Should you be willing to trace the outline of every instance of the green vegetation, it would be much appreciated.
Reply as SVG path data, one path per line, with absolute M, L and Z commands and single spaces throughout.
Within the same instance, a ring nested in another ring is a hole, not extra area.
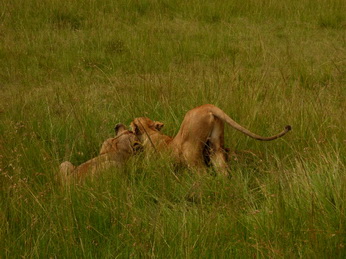
M 94 0 L 85 1 L 71 0 L 2 0 L 0 6 L 0 258 L 129 258 L 266 258 L 346 258 L 346 132 L 345 127 L 346 91 L 346 2 L 342 0 L 250 0 L 246 1 Z M 261 135 L 272 135 L 289 123 L 294 130 L 282 139 L 266 143 L 253 140 L 225 126 L 225 143 L 235 154 L 230 155 L 231 179 L 218 178 L 210 169 L 210 175 L 200 178 L 185 168 L 176 168 L 164 157 L 147 158 L 143 155 L 135 156 L 123 170 L 105 172 L 96 180 L 80 185 L 63 186 L 57 182 L 58 166 L 64 159 L 79 164 L 96 155 L 103 140 L 113 135 L 113 126 L 119 122 L 129 124 L 133 118 L 144 115 L 165 123 L 164 132 L 170 136 L 176 133 L 187 110 L 205 103 L 215 104 L 244 126 Z M 197 187 L 201 195 L 197 201 L 188 197 Z

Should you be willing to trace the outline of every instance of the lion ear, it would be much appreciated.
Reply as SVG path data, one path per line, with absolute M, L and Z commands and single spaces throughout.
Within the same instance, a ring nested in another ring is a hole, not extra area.
M 156 121 L 154 123 L 155 130 L 156 128 L 159 132 L 163 127 L 164 125 L 165 124 L 157 121 Z
M 140 133 L 141 133 L 137 124 L 133 122 L 131 122 L 131 126 L 130 124 L 131 130 L 136 134 L 134 135 L 138 135 L 136 136 L 140 135 Z
M 120 123 L 116 124 L 116 125 L 114 129 L 117 136 L 118 135 L 122 133 L 122 132 L 126 130 L 126 128 L 124 124 Z

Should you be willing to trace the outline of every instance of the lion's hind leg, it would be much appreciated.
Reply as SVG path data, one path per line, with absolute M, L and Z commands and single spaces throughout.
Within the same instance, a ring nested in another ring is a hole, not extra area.
M 217 119 L 216 119 L 214 123 L 214 126 L 211 133 L 207 143 L 208 144 L 209 154 L 209 158 L 212 165 L 214 166 L 217 173 L 224 176 L 228 176 L 229 174 L 228 170 L 229 170 L 227 163 L 227 152 L 225 148 L 224 147 L 224 124 L 221 120 Z
M 206 168 L 204 159 L 203 154 L 203 150 L 199 150 L 201 149 L 198 147 L 196 149 L 196 145 L 190 144 L 191 143 L 187 144 L 189 145 L 185 144 L 183 150 L 184 150 L 183 155 L 185 162 L 188 166 L 190 168 L 194 170 L 199 174 L 202 175 L 206 173 Z
M 229 168 L 227 164 L 227 158 L 226 160 L 227 155 L 226 151 L 223 149 L 219 149 L 217 150 L 212 150 L 212 152 L 210 158 L 211 162 L 213 165 L 215 169 L 217 174 L 225 176 L 229 176 Z

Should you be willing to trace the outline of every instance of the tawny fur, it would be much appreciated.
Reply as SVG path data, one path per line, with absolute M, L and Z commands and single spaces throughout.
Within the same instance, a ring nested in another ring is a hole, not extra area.
M 71 178 L 79 180 L 84 179 L 88 175 L 93 175 L 97 174 L 102 171 L 106 170 L 112 167 L 119 167 L 123 166 L 134 153 L 138 151 L 141 146 L 136 136 L 133 132 L 127 130 L 123 124 L 118 124 L 115 129 L 116 129 L 116 137 L 107 139 L 108 140 L 104 141 L 101 147 L 99 156 L 93 158 L 78 166 L 74 166 L 71 162 L 67 161 L 61 163 L 60 168 L 60 175 L 64 180 L 62 181 L 69 181 Z
M 135 118 L 131 124 L 132 129 L 142 143 L 145 149 L 155 149 L 159 151 L 165 150 L 169 150 L 177 161 L 182 162 L 193 168 L 197 168 L 199 173 L 205 171 L 205 166 L 206 155 L 219 174 L 228 175 L 228 168 L 226 156 L 226 152 L 224 146 L 224 125 L 225 123 L 247 135 L 257 140 L 268 141 L 276 139 L 285 135 L 292 127 L 286 126 L 284 130 L 278 134 L 268 137 L 263 137 L 253 133 L 243 127 L 233 120 L 224 112 L 219 108 L 210 104 L 205 104 L 188 111 L 184 118 L 179 131 L 175 137 L 170 137 L 161 133 L 160 131 L 164 124 L 160 122 L 154 121 L 146 117 Z

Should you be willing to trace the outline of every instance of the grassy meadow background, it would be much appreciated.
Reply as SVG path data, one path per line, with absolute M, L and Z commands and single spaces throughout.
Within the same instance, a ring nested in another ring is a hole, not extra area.
M 66 1 L 54 0 L 1 0 L 0 8 L 0 258 L 7 258 L 237 258 L 346 258 L 346 252 L 346 113 L 346 2 L 342 0 L 231 0 L 227 1 L 111 0 Z M 242 125 L 261 135 L 270 135 L 281 131 L 286 124 L 292 125 L 292 132 L 279 140 L 264 143 L 249 138 L 229 127 L 225 127 L 225 141 L 231 152 L 229 163 L 232 177 L 228 179 L 216 177 L 214 171 L 201 179 L 185 168 L 176 169 L 164 155 L 148 158 L 142 154 L 132 159 L 124 169 L 106 171 L 96 180 L 77 185 L 63 186 L 56 179 L 59 164 L 66 159 L 77 165 L 96 155 L 103 140 L 114 135 L 113 128 L 117 122 L 129 124 L 134 117 L 145 116 L 165 123 L 164 134 L 176 134 L 185 113 L 190 109 L 205 103 L 217 105 Z M 195 201 L 188 198 L 197 183 L 202 197 Z

